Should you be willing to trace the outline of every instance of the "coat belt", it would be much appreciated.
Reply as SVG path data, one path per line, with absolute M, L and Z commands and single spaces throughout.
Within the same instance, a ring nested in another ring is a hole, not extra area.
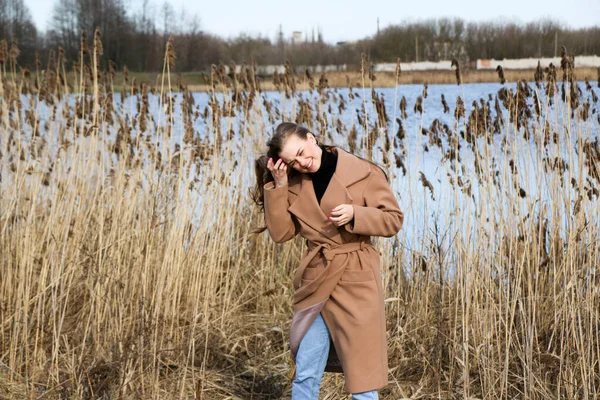
M 296 290 L 301 286 L 301 280 L 304 272 L 309 263 L 316 257 L 319 252 L 322 252 L 326 262 L 324 273 L 328 270 L 327 269 L 336 255 L 349 253 L 361 250 L 373 245 L 369 239 L 353 242 L 336 245 L 331 245 L 327 243 L 323 243 L 317 244 L 308 240 L 308 246 L 309 252 L 302 260 L 296 272 L 293 283 Z

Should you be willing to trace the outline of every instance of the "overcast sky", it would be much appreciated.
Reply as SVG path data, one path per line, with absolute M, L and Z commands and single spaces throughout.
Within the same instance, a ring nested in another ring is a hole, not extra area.
M 396 0 L 383 1 L 329 0 L 262 0 L 258 1 L 244 0 L 175 0 L 169 1 L 179 16 L 183 7 L 187 16 L 196 14 L 199 18 L 201 29 L 225 38 L 235 36 L 242 32 L 275 39 L 281 23 L 285 37 L 289 37 L 294 30 L 310 34 L 320 28 L 326 42 L 333 42 L 363 38 L 376 32 L 378 18 L 380 28 L 406 21 L 416 21 L 429 18 L 458 17 L 468 21 L 512 21 L 524 23 L 543 18 L 551 18 L 571 28 L 600 26 L 600 0 L 544 0 L 506 0 L 497 2 L 476 0 L 453 1 L 429 0 L 408 1 Z M 39 29 L 45 30 L 52 12 L 54 0 L 25 0 Z M 142 0 L 124 0 L 128 10 L 134 11 L 140 7 Z M 161 27 L 160 8 L 164 0 L 149 0 L 154 3 L 157 22 Z

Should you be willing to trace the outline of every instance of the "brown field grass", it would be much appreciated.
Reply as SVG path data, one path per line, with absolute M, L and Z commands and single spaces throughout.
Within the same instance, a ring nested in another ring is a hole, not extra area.
M 292 76 L 286 73 L 274 87 L 281 93 L 279 106 L 260 96 L 254 74 L 231 77 L 212 73 L 209 106 L 201 111 L 185 87 L 178 93 L 177 77 L 168 73 L 173 67 L 172 50 L 167 49 L 164 74 L 149 85 L 98 71 L 101 43 L 99 32 L 89 53 L 80 53 L 82 69 L 67 72 L 60 57 L 44 71 L 17 71 L 16 52 L 0 64 L 0 399 L 276 399 L 289 397 L 293 367 L 289 357 L 288 331 L 291 317 L 291 277 L 306 244 L 299 237 L 280 246 L 266 236 L 251 233 L 265 221 L 249 197 L 253 158 L 261 152 L 272 126 L 284 116 L 326 136 L 335 129 L 345 134 L 342 146 L 377 161 L 387 169 L 410 225 L 392 239 L 377 239 L 385 288 L 389 360 L 389 384 L 379 392 L 382 400 L 440 398 L 598 399 L 600 392 L 600 227 L 599 215 L 600 159 L 596 102 L 588 99 L 596 89 L 572 90 L 575 77 L 566 62 L 565 104 L 550 73 L 538 90 L 522 83 L 514 90 L 499 90 L 496 106 L 483 102 L 465 110 L 460 99 L 448 99 L 455 119 L 453 126 L 421 126 L 407 134 L 416 135 L 417 159 L 409 155 L 407 135 L 396 122 L 407 120 L 394 105 L 394 115 L 385 115 L 384 100 L 374 91 L 362 101 L 374 106 L 342 115 L 344 99 L 313 79 L 318 100 L 306 100 Z M 434 193 L 429 178 L 418 169 L 426 146 L 442 155 L 438 162 L 448 169 L 446 188 Z M 340 374 L 325 374 L 321 399 L 333 400 L 346 397 Z M 123 82 L 124 106 L 115 106 L 112 82 Z M 360 86 L 381 85 L 361 75 Z M 538 102 L 537 91 L 548 90 L 548 96 Z
M 394 87 L 398 84 L 456 84 L 455 74 L 453 70 L 447 71 L 403 71 L 397 80 L 395 73 L 375 73 L 376 79 L 372 84 L 377 87 Z M 325 74 L 329 87 L 348 87 L 348 81 L 354 87 L 362 87 L 362 76 L 360 72 L 329 72 Z M 492 70 L 468 70 L 461 70 L 463 83 L 474 83 L 499 82 L 498 73 Z M 535 70 L 505 70 L 505 78 L 507 82 L 515 82 L 521 80 L 530 82 L 534 80 Z M 575 74 L 580 80 L 588 79 L 594 81 L 597 77 L 597 70 L 589 67 L 575 68 Z M 182 74 L 182 82 L 188 86 L 188 90 L 203 92 L 210 90 L 210 85 L 197 83 L 194 79 L 186 79 L 186 74 Z M 277 90 L 270 78 L 260 78 L 260 85 L 262 90 Z M 303 76 L 297 76 L 298 83 L 298 90 L 306 90 L 310 88 Z
M 453 70 L 447 71 L 403 71 L 398 78 L 392 73 L 375 73 L 376 79 L 372 84 L 377 87 L 393 87 L 399 84 L 456 84 L 455 74 Z M 173 85 L 178 87 L 180 83 L 192 92 L 206 92 L 211 90 L 211 85 L 204 82 L 206 75 L 200 73 L 188 72 L 189 73 L 173 74 Z M 360 71 L 351 71 L 347 72 L 330 72 L 325 74 L 329 87 L 341 88 L 350 86 L 357 87 L 362 87 L 362 76 Z M 498 73 L 491 70 L 481 70 L 467 69 L 461 71 L 463 83 L 499 82 Z M 534 81 L 535 70 L 505 70 L 505 79 L 509 82 L 515 82 L 521 80 L 530 82 Z M 135 77 L 138 84 L 143 82 L 155 86 L 162 75 L 157 73 L 129 72 L 130 79 Z M 593 68 L 574 68 L 576 76 L 580 79 L 593 81 L 597 79 L 597 70 Z M 277 89 L 273 83 L 272 77 L 257 77 L 261 90 L 272 91 Z M 304 75 L 296 74 L 297 90 L 306 90 L 311 89 Z M 123 72 L 117 72 L 114 79 L 114 91 L 121 91 L 123 87 Z M 319 78 L 318 74 L 315 79 Z

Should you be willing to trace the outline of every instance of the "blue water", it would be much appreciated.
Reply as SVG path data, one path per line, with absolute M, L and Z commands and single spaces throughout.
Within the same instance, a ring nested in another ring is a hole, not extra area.
M 552 144 L 545 149 L 539 143 L 540 139 L 532 133 L 528 140 L 523 138 L 524 129 L 518 130 L 509 121 L 509 117 L 502 104 L 504 125 L 500 134 L 493 136 L 488 144 L 483 137 L 477 140 L 476 147 L 482 157 L 481 162 L 483 170 L 493 174 L 493 170 L 510 171 L 505 165 L 512 159 L 518 169 L 517 187 L 511 187 L 512 177 L 500 175 L 498 179 L 509 179 L 501 188 L 480 187 L 475 172 L 474 146 L 460 139 L 462 161 L 457 171 L 451 170 L 449 162 L 441 163 L 442 151 L 436 146 L 423 147 L 428 141 L 428 136 L 421 134 L 422 128 L 429 129 L 435 118 L 455 132 L 465 131 L 465 121 L 473 108 L 472 103 L 481 99 L 489 103 L 492 118 L 496 117 L 493 98 L 503 86 L 497 83 L 429 85 L 422 103 L 423 113 L 412 111 L 418 96 L 423 96 L 423 85 L 402 85 L 395 88 L 376 88 L 375 93 L 384 99 L 389 122 L 383 133 L 392 139 L 398 128 L 396 119 L 401 119 L 406 135 L 403 149 L 393 149 L 402 159 L 407 169 L 406 174 L 393 163 L 389 175 L 401 208 L 405 211 L 404 242 L 409 249 L 419 247 L 418 242 L 437 225 L 442 232 L 457 227 L 450 227 L 449 213 L 461 213 L 464 217 L 459 231 L 468 236 L 477 227 L 488 224 L 491 232 L 505 213 L 515 213 L 524 217 L 527 212 L 545 212 L 559 202 L 565 214 L 564 224 L 568 224 L 568 214 L 575 201 L 575 192 L 568 183 L 561 187 L 559 199 L 552 195 L 553 187 L 546 182 L 556 182 L 555 173 L 539 170 L 540 158 L 560 156 L 569 163 L 569 170 L 565 172 L 564 180 L 580 179 L 575 146 L 577 139 L 598 140 L 599 125 L 591 93 L 586 91 L 584 82 L 578 82 L 582 95 L 579 103 L 591 102 L 590 117 L 586 122 L 578 118 L 571 119 L 566 105 L 561 102 L 559 89 L 554 99 L 554 105 L 548 106 L 543 87 L 536 89 L 534 84 L 529 85 L 532 90 L 537 90 L 543 111 L 542 119 L 530 119 L 530 132 L 539 132 L 547 121 L 553 131 L 559 134 L 557 145 Z M 250 161 L 244 167 L 243 174 L 233 174 L 232 184 L 246 191 L 253 183 L 252 161 L 257 155 L 253 149 L 263 147 L 277 125 L 283 121 L 293 120 L 302 100 L 307 101 L 313 106 L 312 119 L 317 120 L 325 115 L 328 127 L 327 134 L 319 131 L 320 124 L 315 124 L 314 133 L 326 136 L 324 141 L 347 148 L 346 137 L 352 125 L 356 126 L 359 139 L 365 135 L 363 125 L 359 124 L 357 114 L 373 124 L 377 119 L 370 89 L 353 88 L 354 99 L 349 98 L 350 89 L 328 89 L 326 97 L 322 97 L 315 91 L 300 91 L 290 99 L 280 92 L 263 92 L 254 99 L 255 108 L 249 116 L 244 115 L 242 109 L 235 109 L 235 115 L 221 118 L 222 138 L 231 128 L 234 133 L 230 145 L 234 154 L 242 152 Z M 136 114 L 139 96 L 127 98 L 123 107 L 119 93 L 115 93 L 114 108 L 126 121 L 131 122 Z M 166 123 L 167 116 L 158 96 L 149 94 L 149 103 L 154 122 L 147 122 L 151 130 Z M 183 132 L 183 123 L 180 105 L 183 95 L 175 93 L 175 116 L 172 140 L 164 140 L 162 144 L 181 143 Z M 215 138 L 209 109 L 207 120 L 201 117 L 194 120 L 193 127 L 198 136 L 213 143 Z M 194 109 L 202 114 L 209 105 L 210 93 L 193 93 Z M 449 180 L 457 181 L 458 176 L 471 187 L 471 196 L 455 190 Z M 458 95 L 464 100 L 465 117 L 457 123 L 454 114 Z M 51 109 L 43 104 L 37 104 L 37 112 L 43 121 L 51 115 Z M 278 117 L 271 120 L 266 117 L 264 102 L 270 102 Z M 381 163 L 381 140 L 374 144 L 373 157 Z M 400 101 L 403 96 L 406 100 L 407 119 L 400 118 Z M 421 172 L 433 186 L 433 195 L 420 181 Z M 347 129 L 340 133 L 333 129 L 338 119 Z M 442 93 L 451 111 L 444 114 L 441 100 Z M 214 98 L 221 104 L 230 97 L 219 93 Z M 347 105 L 340 113 L 338 106 L 341 97 Z M 517 195 L 520 189 L 524 189 L 528 196 L 522 198 Z M 516 84 L 512 83 L 504 86 L 516 91 Z M 203 171 L 192 169 L 193 174 L 202 175 Z M 29 106 L 27 99 L 23 97 L 25 110 Z M 69 97 L 69 103 L 73 104 L 76 95 Z M 444 139 L 443 145 L 447 150 L 449 146 Z M 115 132 L 115 127 L 110 127 L 108 132 Z

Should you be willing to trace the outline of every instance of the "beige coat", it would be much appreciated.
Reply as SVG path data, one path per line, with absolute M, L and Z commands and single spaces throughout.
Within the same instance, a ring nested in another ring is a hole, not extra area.
M 319 205 L 309 176 L 303 173 L 289 181 L 288 187 L 275 188 L 273 181 L 265 185 L 265 217 L 268 230 L 273 240 L 279 242 L 290 240 L 298 233 L 307 240 L 308 247 L 302 258 L 294 279 L 294 314 L 291 325 L 290 340 L 291 355 L 294 361 L 301 339 L 320 311 L 329 329 L 333 343 L 325 371 L 344 372 L 347 392 L 357 393 L 380 388 L 386 385 L 388 373 L 386 332 L 383 291 L 378 252 L 371 244 L 370 236 L 390 237 L 396 234 L 403 224 L 403 214 L 383 174 L 379 168 L 345 151 L 336 148 L 338 159 L 336 169 Z M 339 228 L 328 220 L 331 210 L 341 204 L 352 204 L 354 208 L 354 221 Z

